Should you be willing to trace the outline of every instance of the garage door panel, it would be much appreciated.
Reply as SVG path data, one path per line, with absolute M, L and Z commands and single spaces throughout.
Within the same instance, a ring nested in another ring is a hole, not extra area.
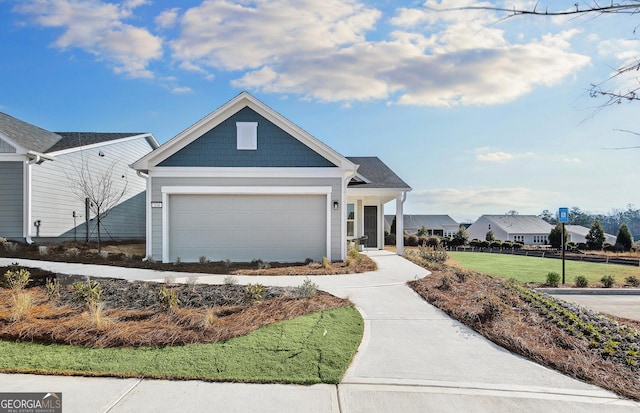
M 178 256 L 183 261 L 197 261 L 201 255 L 213 260 L 250 261 L 254 259 L 285 262 L 302 261 L 308 257 L 319 261 L 326 253 L 326 237 L 327 233 L 326 212 L 326 195 L 171 195 L 169 201 L 169 257 L 173 262 Z

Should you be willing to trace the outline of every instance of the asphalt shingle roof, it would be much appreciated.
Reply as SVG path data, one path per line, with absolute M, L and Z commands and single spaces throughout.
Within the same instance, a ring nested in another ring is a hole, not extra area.
M 54 152 L 77 147 L 91 145 L 129 137 L 139 135 L 144 133 L 110 133 L 88 132 L 55 132 L 63 138 L 46 152 Z
M 356 172 L 371 182 L 368 183 L 356 182 L 352 182 L 348 185 L 351 187 L 374 188 L 382 188 L 405 189 L 409 190 L 412 188 L 398 176 L 385 164 L 378 157 L 346 157 L 352 162 L 360 166 Z
M 0 112 L 0 132 L 19 145 L 25 148 L 25 149 L 43 153 L 62 139 L 60 135 L 43 129 L 36 126 L 20 120 L 4 113 Z
M 546 234 L 550 232 L 553 226 L 535 215 L 485 215 L 484 217 L 496 226 L 500 228 L 509 234 L 529 234 L 542 233 Z

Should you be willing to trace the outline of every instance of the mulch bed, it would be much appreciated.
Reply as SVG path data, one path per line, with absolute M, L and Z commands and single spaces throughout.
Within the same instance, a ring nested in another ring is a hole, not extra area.
M 143 261 L 144 255 L 116 252 L 110 252 L 104 256 L 97 254 L 97 243 L 69 242 L 42 244 L 47 247 L 46 255 L 41 254 L 37 244 L 16 244 L 16 251 L 9 251 L 0 245 L 0 257 L 75 263 L 93 264 L 167 271 L 214 274 L 258 275 L 327 275 L 361 273 L 376 270 L 376 264 L 368 257 L 361 255 L 359 259 L 352 259 L 341 262 L 334 262 L 325 267 L 321 263 L 313 262 L 284 263 L 278 262 L 264 262 L 258 259 L 248 262 L 238 262 L 216 261 L 168 263 L 149 261 Z M 111 241 L 103 244 L 105 248 L 122 246 L 124 249 L 132 243 L 124 241 L 120 242 Z M 77 254 L 70 254 L 70 250 L 77 250 Z
M 29 312 L 16 321 L 12 320 L 14 300 L 18 292 L 7 289 L 0 289 L 0 339 L 48 343 L 55 343 L 94 347 L 136 347 L 177 345 L 215 342 L 246 334 L 262 326 L 318 311 L 352 305 L 349 301 L 321 291 L 311 298 L 300 297 L 296 287 L 265 287 L 264 297 L 256 301 L 247 294 L 245 286 L 232 284 L 218 285 L 196 284 L 169 284 L 167 288 L 177 292 L 178 308 L 169 309 L 158 301 L 158 293 L 165 284 L 117 279 L 93 279 L 100 284 L 101 309 L 97 315 L 87 304 L 76 297 L 72 284 L 79 281 L 86 282 L 84 277 L 59 277 L 65 281 L 59 288 L 59 298 L 50 298 L 44 285 L 47 278 L 54 279 L 59 275 L 42 270 L 29 268 L 33 279 L 23 292 L 29 294 L 31 301 Z M 0 266 L 0 274 L 4 274 L 8 268 Z
M 462 269 L 443 266 L 439 267 L 431 266 L 432 275 L 409 283 L 411 287 L 429 302 L 499 345 L 509 350 L 527 357 L 540 364 L 554 369 L 567 375 L 601 387 L 635 400 L 640 400 L 640 374 L 638 369 L 603 357 L 595 350 L 589 347 L 589 342 L 568 333 L 543 317 L 530 305 L 521 299 L 519 295 L 505 286 L 505 280 Z M 634 321 L 627 324 L 632 327 L 637 327 L 639 323 Z M 620 323 L 627 320 L 616 318 Z

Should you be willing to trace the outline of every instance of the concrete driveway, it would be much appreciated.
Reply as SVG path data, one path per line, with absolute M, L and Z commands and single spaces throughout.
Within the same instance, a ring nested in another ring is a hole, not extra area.
M 378 251 L 367 253 L 378 263 L 379 271 L 365 274 L 309 277 L 323 289 L 353 301 L 361 312 L 365 321 L 365 334 L 357 355 L 339 385 L 298 386 L 151 380 L 20 375 L 0 375 L 0 390 L 5 391 L 63 391 L 64 412 L 208 412 L 212 411 L 237 412 L 253 411 L 272 412 L 477 412 L 640 412 L 640 404 L 619 397 L 612 393 L 552 371 L 502 349 L 430 305 L 405 285 L 406 281 L 428 275 L 425 270 L 389 252 Z M 155 271 L 108 268 L 97 266 L 19 260 L 21 265 L 42 267 L 55 271 L 96 276 L 112 276 L 131 279 L 163 280 L 167 274 Z M 302 277 L 237 277 L 241 283 L 262 283 L 266 285 L 301 285 Z M 198 282 L 221 283 L 225 276 L 196 274 Z M 171 273 L 179 281 L 186 281 L 191 274 Z M 6 265 L 16 259 L 0 259 L 0 265 Z

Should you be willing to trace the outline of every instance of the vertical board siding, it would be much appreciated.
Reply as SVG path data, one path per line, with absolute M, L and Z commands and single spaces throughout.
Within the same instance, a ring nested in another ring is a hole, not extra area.
M 113 209 L 102 223 L 102 239 L 145 239 L 145 197 L 146 181 L 138 176 L 129 165 L 152 150 L 144 137 L 124 142 L 116 143 L 56 156 L 54 161 L 46 161 L 40 165 L 34 165 L 32 171 L 32 221 L 41 220 L 39 235 L 44 238 L 55 237 L 61 240 L 74 240 L 74 227 L 73 210 L 80 216 L 75 220 L 77 240 L 84 240 L 86 233 L 84 200 L 74 193 L 70 183 L 77 178 L 83 162 L 87 162 L 89 169 L 102 173 L 115 161 L 117 162 L 113 170 L 113 188 L 123 189 L 126 176 L 127 190 L 119 205 Z M 90 239 L 96 240 L 95 219 L 90 222 Z M 36 228 L 32 227 L 32 234 L 36 236 Z M 101 150 L 105 157 L 97 155 Z
M 24 162 L 0 162 L 0 237 L 17 240 L 23 237 L 23 184 Z
M 332 188 L 331 200 L 337 200 L 343 205 L 341 182 L 341 178 L 165 178 L 153 177 L 152 182 L 152 201 L 162 201 L 161 187 L 166 186 L 293 186 L 328 186 Z M 162 260 L 162 208 L 152 208 L 152 249 L 153 259 Z M 331 255 L 335 259 L 340 258 L 342 245 L 341 230 L 341 211 L 331 209 Z M 291 235 L 295 237 L 296 233 Z

